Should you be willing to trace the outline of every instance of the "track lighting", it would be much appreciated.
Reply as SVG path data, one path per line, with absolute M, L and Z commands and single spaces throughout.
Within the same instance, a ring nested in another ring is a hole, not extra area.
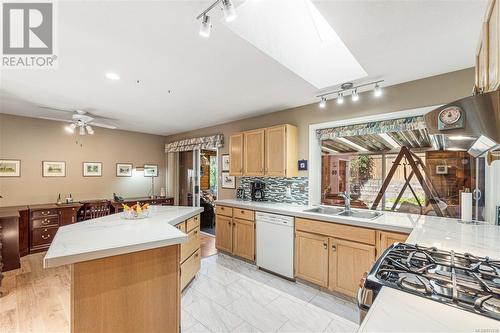
M 339 92 L 337 100 L 337 104 L 342 104 L 344 103 L 344 99 L 343 94 L 342 92 Z
M 320 108 L 324 108 L 326 107 L 326 103 L 327 101 L 325 97 L 321 97 L 321 99 L 319 105 Z
M 202 20 L 199 33 L 202 37 L 208 38 L 210 35 L 211 30 L 212 26 L 211 21 L 211 17 L 205 14 L 204 13 Z
M 199 33 L 201 37 L 209 38 L 212 26 L 211 21 L 211 17 L 207 14 L 220 3 L 223 13 L 226 22 L 230 22 L 236 19 L 237 15 L 235 7 L 232 0 L 216 0 L 200 14 L 196 18 L 197 20 L 202 19 L 200 28 Z
M 223 13 L 224 13 L 225 20 L 226 22 L 230 22 L 234 20 L 237 16 L 236 11 L 233 4 L 231 0 L 221 0 Z
M 345 92 L 351 92 L 351 100 L 354 102 L 359 101 L 360 97 L 358 93 L 358 88 L 367 86 L 374 85 L 373 92 L 374 90 L 374 96 L 379 97 L 382 95 L 382 89 L 380 85 L 381 82 L 384 82 L 384 80 L 377 80 L 379 81 L 374 81 L 354 86 L 353 82 L 347 82 L 340 85 L 340 89 L 315 96 L 321 98 L 320 107 L 322 107 L 323 99 L 324 98 L 326 104 L 326 96 L 334 94 L 337 94 L 337 104 L 344 104 L 344 96 Z
M 378 83 L 376 83 L 374 89 L 374 95 L 375 97 L 379 97 L 382 96 L 382 90 Z
M 351 98 L 353 102 L 355 102 L 359 100 L 359 96 L 357 92 L 357 89 L 354 89 L 351 95 Z

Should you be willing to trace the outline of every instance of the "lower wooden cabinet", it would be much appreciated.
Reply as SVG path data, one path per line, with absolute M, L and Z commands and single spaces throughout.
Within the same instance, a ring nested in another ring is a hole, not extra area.
M 405 242 L 407 239 L 409 235 L 404 233 L 400 233 L 384 231 L 377 231 L 376 246 L 377 253 L 377 257 L 379 257 L 388 247 L 397 242 Z
M 255 260 L 255 221 L 221 215 L 216 215 L 216 249 L 253 261 Z
M 255 260 L 255 222 L 246 220 L 239 219 L 235 218 L 233 221 L 233 237 L 232 235 L 233 243 L 233 249 L 232 253 L 237 256 L 253 261 Z
M 295 276 L 324 287 L 328 287 L 328 262 L 329 253 L 328 248 L 329 237 L 303 232 L 297 231 L 295 238 Z
M 176 225 L 178 229 L 188 234 L 188 240 L 180 245 L 180 262 L 181 266 L 180 270 L 181 280 L 181 290 L 183 290 L 196 275 L 200 268 L 201 252 L 200 245 L 201 247 L 200 232 L 200 217 L 198 215 Z
M 335 291 L 354 297 L 359 287 L 359 283 L 364 273 L 370 269 L 375 260 L 375 246 L 349 241 L 332 238 L 329 238 L 329 246 L 331 251 L 329 257 L 329 281 L 328 285 L 329 289 Z
M 227 252 L 232 253 L 233 248 L 232 247 L 232 217 L 223 216 L 218 214 L 216 217 L 216 249 Z
M 199 249 L 194 253 L 181 264 L 181 290 L 183 290 L 195 276 L 200 269 L 201 261 L 201 250 Z

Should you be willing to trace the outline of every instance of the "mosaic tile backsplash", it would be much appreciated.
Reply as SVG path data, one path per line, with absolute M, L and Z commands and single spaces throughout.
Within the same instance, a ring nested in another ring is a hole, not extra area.
M 291 178 L 271 177 L 240 177 L 240 184 L 244 189 L 246 198 L 250 198 L 251 188 L 250 183 L 257 180 L 265 183 L 266 187 L 265 191 L 267 200 L 273 202 L 287 203 L 304 205 L 308 205 L 308 177 L 295 177 Z M 291 186 L 291 196 L 286 196 L 286 188 Z

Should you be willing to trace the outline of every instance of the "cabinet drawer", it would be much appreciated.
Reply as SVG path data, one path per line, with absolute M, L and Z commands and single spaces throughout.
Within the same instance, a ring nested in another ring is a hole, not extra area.
M 251 210 L 247 210 L 243 209 L 233 208 L 233 212 L 234 218 L 236 218 L 248 220 L 253 221 L 255 220 L 255 212 Z
M 188 239 L 185 243 L 181 244 L 181 263 L 185 261 L 190 255 L 200 248 L 200 228 L 198 225 L 198 227 L 188 233 Z
M 182 264 L 181 265 L 181 290 L 183 290 L 187 285 L 195 276 L 200 269 L 200 249 L 193 254 Z
M 339 224 L 299 218 L 295 218 L 295 226 L 297 230 L 334 237 L 339 239 L 343 239 L 368 244 L 375 245 L 376 237 L 376 230 Z
M 59 221 L 58 217 L 44 217 L 46 218 L 33 219 L 32 222 L 32 227 L 35 228 L 42 228 L 50 226 L 57 226 L 59 225 Z
M 54 237 L 58 229 L 58 227 L 46 227 L 48 228 L 43 228 L 33 229 L 32 232 L 32 246 L 34 246 L 49 245 Z
M 233 208 L 225 206 L 216 206 L 216 214 L 222 215 L 230 217 L 234 216 L 233 215 Z
M 183 232 L 186 232 L 186 222 L 184 222 L 186 221 L 182 222 L 174 226 Z
M 186 232 L 189 232 L 197 227 L 201 226 L 200 225 L 200 217 L 201 216 L 197 215 L 191 218 L 186 221 Z
M 58 210 L 56 209 L 45 209 L 43 210 L 35 210 L 31 212 L 31 216 L 33 219 L 38 218 L 42 218 L 50 216 L 58 216 Z

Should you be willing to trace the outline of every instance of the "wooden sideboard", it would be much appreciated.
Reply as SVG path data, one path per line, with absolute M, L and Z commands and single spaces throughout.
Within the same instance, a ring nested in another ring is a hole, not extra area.
M 174 205 L 174 197 L 159 197 L 154 199 L 146 197 L 140 197 L 136 198 L 126 198 L 122 201 L 111 201 L 112 209 L 113 213 L 123 212 L 123 204 L 127 204 L 129 206 L 133 205 L 137 203 L 143 205 L 147 203 L 151 205 L 171 206 Z

